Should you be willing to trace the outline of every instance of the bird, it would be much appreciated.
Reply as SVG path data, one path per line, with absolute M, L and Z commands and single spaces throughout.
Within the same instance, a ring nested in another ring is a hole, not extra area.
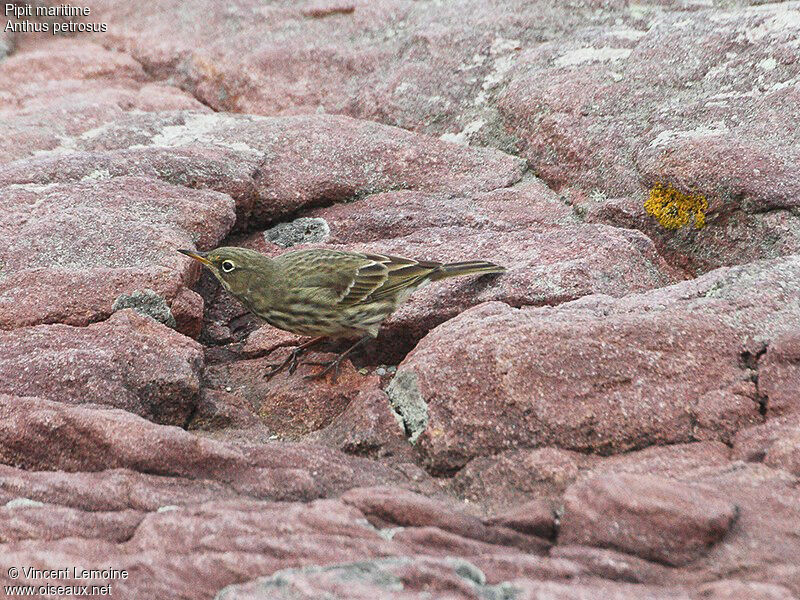
M 224 246 L 206 252 L 182 249 L 177 251 L 204 265 L 230 294 L 240 301 L 246 308 L 272 326 L 302 336 L 312 336 L 313 340 L 300 344 L 280 365 L 271 365 L 265 376 L 269 378 L 288 367 L 290 376 L 296 369 L 299 357 L 309 348 L 325 339 L 360 339 L 329 363 L 307 363 L 323 365 L 324 369 L 308 378 L 320 378 L 332 371 L 334 383 L 342 360 L 358 348 L 378 335 L 381 324 L 417 289 L 433 282 L 453 277 L 476 274 L 500 274 L 506 271 L 505 267 L 483 260 L 446 263 L 412 259 L 399 256 L 321 248 L 291 251 L 272 258 L 246 248 Z

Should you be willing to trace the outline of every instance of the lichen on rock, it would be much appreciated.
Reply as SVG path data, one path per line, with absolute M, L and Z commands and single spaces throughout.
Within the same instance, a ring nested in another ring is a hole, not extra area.
M 112 306 L 112 312 L 115 312 L 126 309 L 133 309 L 138 313 L 152 318 L 174 329 L 177 324 L 175 319 L 164 297 L 149 289 L 138 290 L 130 294 L 123 294 L 117 297 Z
M 648 198 L 644 203 L 644 207 L 648 214 L 654 216 L 665 229 L 679 229 L 688 225 L 693 219 L 695 229 L 703 229 L 706 224 L 706 212 L 709 206 L 707 199 L 702 194 L 681 192 L 670 184 L 665 185 L 659 182 L 652 187 Z

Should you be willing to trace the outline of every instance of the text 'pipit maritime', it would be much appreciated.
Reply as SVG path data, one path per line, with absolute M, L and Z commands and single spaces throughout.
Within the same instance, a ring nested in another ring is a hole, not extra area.
M 462 275 L 503 273 L 505 268 L 486 261 L 473 261 L 446 263 L 414 260 L 395 256 L 324 249 L 312 249 L 288 252 L 273 259 L 251 250 L 237 247 L 221 247 L 208 252 L 184 250 L 180 252 L 203 263 L 210 270 L 226 289 L 250 310 L 274 327 L 303 336 L 315 336 L 312 340 L 301 345 L 281 364 L 271 369 L 266 375 L 271 376 L 287 367 L 293 372 L 303 351 L 324 338 L 348 338 L 361 337 L 359 341 L 339 356 L 313 377 L 321 377 L 332 370 L 337 374 L 341 361 L 363 343 L 377 336 L 381 323 L 397 309 L 414 290 L 430 282 Z

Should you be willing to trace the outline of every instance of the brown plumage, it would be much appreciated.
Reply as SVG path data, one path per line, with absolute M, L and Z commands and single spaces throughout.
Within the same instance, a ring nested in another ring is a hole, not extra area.
M 346 338 L 361 337 L 358 343 L 343 354 L 319 375 L 323 375 L 340 364 L 343 358 L 364 342 L 377 336 L 381 323 L 398 308 L 414 290 L 430 282 L 457 276 L 473 274 L 503 273 L 505 268 L 486 261 L 472 261 L 449 263 L 415 260 L 396 256 L 323 249 L 292 251 L 272 259 L 254 251 L 236 247 L 221 247 L 206 253 L 184 250 L 178 251 L 203 263 L 230 293 L 242 302 L 247 308 L 273 326 L 296 334 L 318 338 L 299 347 L 284 364 L 270 372 L 270 376 L 287 366 L 293 371 L 300 352 L 323 337 Z

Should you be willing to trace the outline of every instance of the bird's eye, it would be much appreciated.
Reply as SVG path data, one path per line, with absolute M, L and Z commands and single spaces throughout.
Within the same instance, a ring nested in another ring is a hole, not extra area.
M 233 262 L 229 260 L 224 260 L 221 264 L 221 268 L 223 272 L 228 273 L 234 270 L 235 266 Z

